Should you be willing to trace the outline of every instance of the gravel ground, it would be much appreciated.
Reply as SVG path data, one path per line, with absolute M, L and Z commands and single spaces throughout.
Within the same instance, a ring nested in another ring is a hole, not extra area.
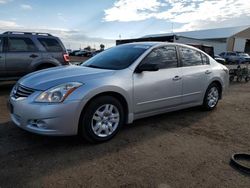
M 229 91 L 213 112 L 205 112 L 198 108 L 194 108 L 143 119 L 125 127 L 113 140 L 102 144 L 94 145 L 89 144 L 76 137 L 45 137 L 32 134 L 21 130 L 11 123 L 6 107 L 6 101 L 13 83 L 0 84 L 0 187 L 86 187 L 158 187 L 162 188 L 205 187 L 239 187 L 250 187 L 250 177 L 240 173 L 229 166 L 229 160 L 232 153 L 237 152 L 250 152 L 250 84 L 242 83 L 238 84 L 234 83 L 230 87 Z

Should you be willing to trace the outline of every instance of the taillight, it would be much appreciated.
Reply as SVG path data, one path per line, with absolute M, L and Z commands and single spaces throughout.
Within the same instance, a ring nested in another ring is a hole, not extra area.
M 64 53 L 63 56 L 65 62 L 69 63 L 69 57 L 68 53 Z

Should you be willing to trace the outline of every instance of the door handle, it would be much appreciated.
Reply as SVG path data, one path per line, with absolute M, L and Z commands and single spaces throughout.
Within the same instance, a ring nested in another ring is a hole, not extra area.
M 176 81 L 177 81 L 181 79 L 181 77 L 180 76 L 176 76 L 171 80 Z
M 35 58 L 39 56 L 35 54 L 34 54 L 33 54 L 28 57 Z
M 209 70 L 207 70 L 206 69 L 205 74 L 209 74 L 213 72 Z

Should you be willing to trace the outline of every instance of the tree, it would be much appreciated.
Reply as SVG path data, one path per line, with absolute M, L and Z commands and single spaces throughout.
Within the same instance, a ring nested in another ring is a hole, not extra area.
M 84 48 L 84 50 L 91 51 L 91 47 L 90 46 L 86 46 L 88 47 Z
M 100 44 L 100 50 L 103 51 L 104 51 L 105 47 L 105 45 L 104 44 Z

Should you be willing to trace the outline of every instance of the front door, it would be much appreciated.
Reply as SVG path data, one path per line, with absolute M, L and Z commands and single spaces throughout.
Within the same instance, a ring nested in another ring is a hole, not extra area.
M 159 70 L 154 72 L 146 71 L 139 73 L 134 73 L 133 77 L 134 91 L 134 110 L 135 114 L 139 114 L 144 113 L 165 109 L 177 106 L 181 104 L 182 83 L 181 74 L 181 68 L 178 67 L 178 60 L 175 46 L 171 45 L 167 46 L 154 49 L 140 64 L 139 66 L 143 64 L 158 64 Z

